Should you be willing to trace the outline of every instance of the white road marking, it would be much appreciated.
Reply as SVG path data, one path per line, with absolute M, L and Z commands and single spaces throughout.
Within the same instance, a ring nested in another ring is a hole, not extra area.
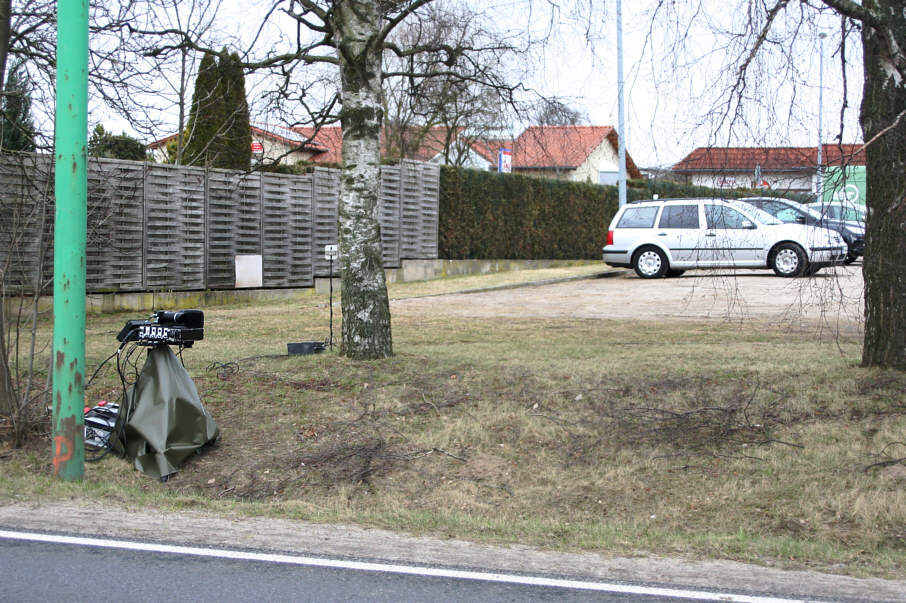
M 229 550 L 200 547 L 192 547 L 142 542 L 0 530 L 1 539 L 97 547 L 125 550 L 276 563 L 292 565 L 388 573 L 503 583 L 519 585 L 560 588 L 615 593 L 657 596 L 712 601 L 750 603 L 794 603 L 798 600 L 660 587 L 651 587 L 612 583 L 515 575 L 511 574 L 353 561 L 314 557 Z

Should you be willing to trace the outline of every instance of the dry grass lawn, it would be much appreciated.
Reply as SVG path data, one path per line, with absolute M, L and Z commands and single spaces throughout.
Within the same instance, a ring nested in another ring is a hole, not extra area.
M 491 319 L 405 314 L 394 319 L 395 357 L 380 362 L 352 362 L 330 352 L 312 356 L 283 357 L 286 342 L 321 339 L 327 335 L 327 300 L 314 296 L 306 302 L 206 309 L 206 339 L 183 355 L 203 399 L 222 430 L 222 441 L 166 483 L 154 482 L 115 457 L 88 466 L 83 484 L 61 484 L 50 479 L 49 440 L 39 438 L 30 448 L 0 452 L 0 501 L 81 497 L 119 504 L 226 511 L 363 524 L 415 533 L 617 555 L 650 554 L 729 559 L 854 574 L 904 577 L 906 562 L 906 374 L 859 368 L 861 339 L 857 335 L 715 321 L 678 321 Z M 89 318 L 89 366 L 93 367 L 115 348 L 114 334 L 130 315 L 103 315 Z M 88 390 L 89 401 L 118 396 L 115 372 L 105 370 Z M 433 293 L 429 284 L 393 286 L 395 297 Z

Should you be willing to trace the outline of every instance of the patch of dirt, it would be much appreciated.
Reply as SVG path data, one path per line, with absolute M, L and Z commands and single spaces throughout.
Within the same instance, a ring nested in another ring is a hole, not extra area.
M 468 459 L 464 465 L 455 471 L 455 475 L 460 478 L 479 481 L 486 480 L 484 481 L 500 482 L 509 480 L 512 475 L 512 463 L 498 456 L 492 455 L 485 453 L 478 453 Z

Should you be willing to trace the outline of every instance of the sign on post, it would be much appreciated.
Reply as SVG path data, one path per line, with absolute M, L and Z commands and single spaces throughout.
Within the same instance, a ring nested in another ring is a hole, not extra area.
M 498 152 L 498 172 L 503 173 L 512 173 L 512 149 L 502 148 Z

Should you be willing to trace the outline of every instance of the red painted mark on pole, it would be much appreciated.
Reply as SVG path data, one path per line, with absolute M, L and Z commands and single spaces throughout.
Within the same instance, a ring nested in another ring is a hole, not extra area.
M 55 447 L 55 452 L 53 462 L 55 476 L 60 474 L 61 466 L 72 459 L 73 451 L 73 447 L 71 439 L 63 435 L 58 435 L 54 437 Z

